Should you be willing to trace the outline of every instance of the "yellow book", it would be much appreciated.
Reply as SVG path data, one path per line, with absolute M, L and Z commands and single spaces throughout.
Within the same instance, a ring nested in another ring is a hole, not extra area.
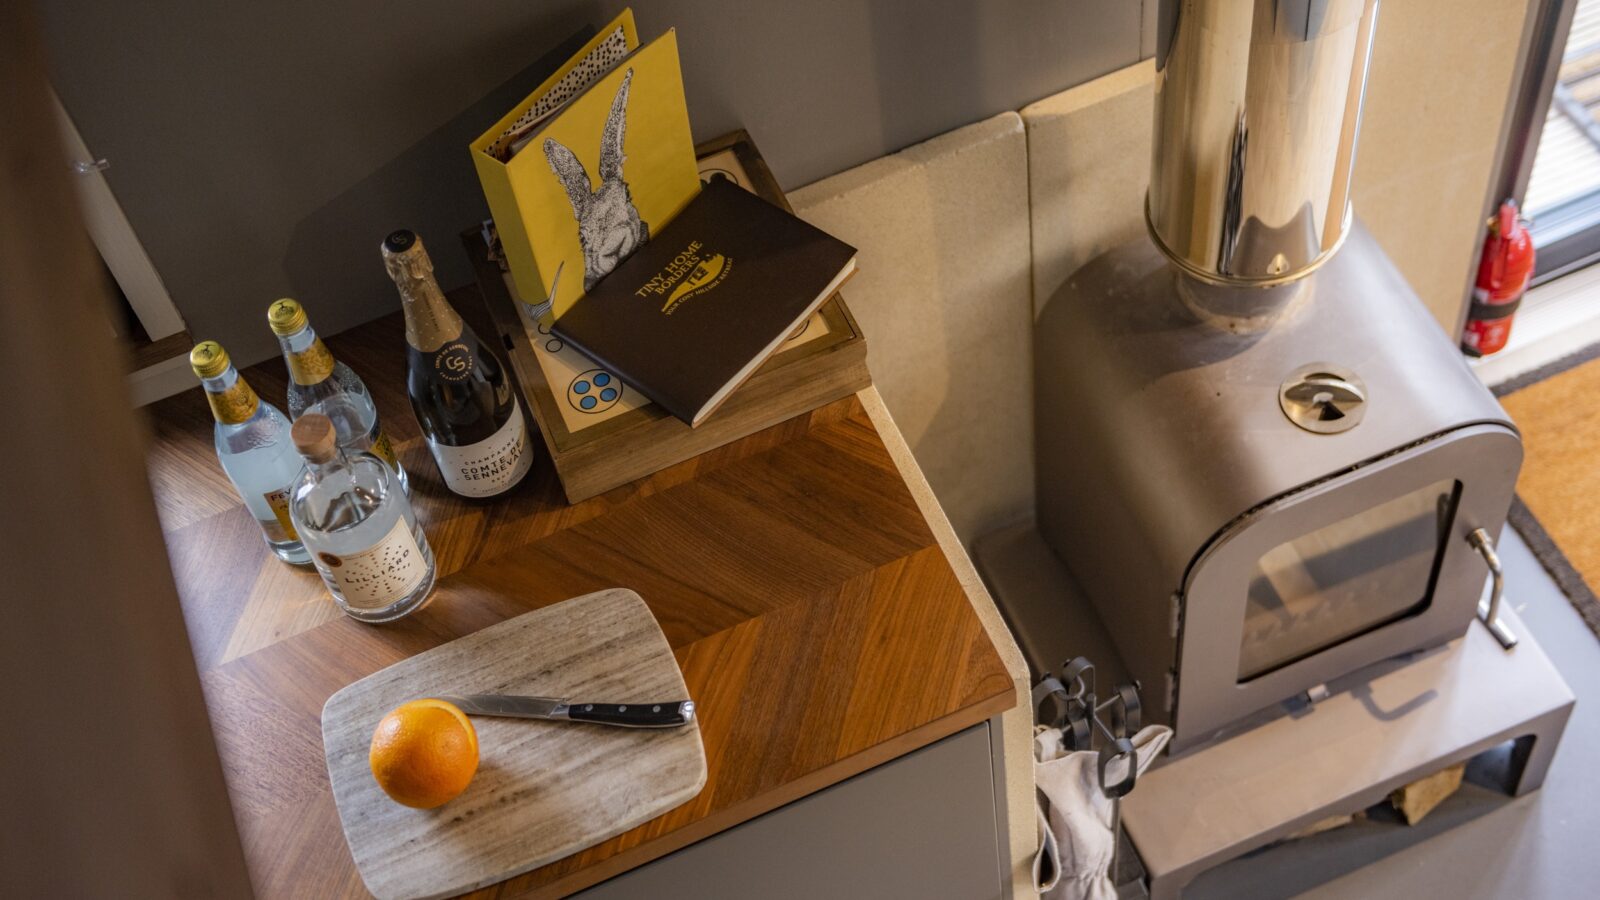
M 552 316 L 560 316 L 613 267 L 667 224 L 698 193 L 699 179 L 683 88 L 675 33 L 671 30 L 640 48 L 631 11 L 627 9 L 552 76 L 471 145 L 472 154 L 518 294 L 536 304 L 541 298 Z

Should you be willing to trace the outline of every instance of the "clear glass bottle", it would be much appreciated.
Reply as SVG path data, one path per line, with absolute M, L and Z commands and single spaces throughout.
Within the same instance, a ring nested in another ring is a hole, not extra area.
M 304 465 L 290 438 L 290 425 L 283 413 L 269 403 L 262 402 L 246 381 L 239 376 L 225 350 L 215 341 L 203 341 L 194 347 L 190 356 L 192 369 L 201 381 L 215 418 L 214 443 L 221 466 L 261 528 L 267 544 L 280 559 L 297 564 L 309 562 L 309 554 L 298 537 L 289 513 L 290 489 Z
M 289 507 L 292 521 L 340 610 L 364 623 L 395 620 L 426 605 L 435 582 L 435 558 L 426 537 L 392 469 L 370 452 L 349 453 L 339 447 L 334 423 L 321 413 L 306 413 L 292 427 L 293 444 L 305 461 L 305 468 L 292 488 Z
M 290 376 L 287 395 L 289 416 L 296 420 L 307 411 L 318 411 L 332 419 L 338 433 L 340 446 L 349 452 L 369 451 L 383 459 L 397 474 L 402 489 L 409 495 L 409 479 L 380 423 L 377 408 L 364 382 L 349 366 L 335 359 L 312 327 L 301 303 L 290 298 L 282 298 L 270 305 L 268 315 L 269 325 L 278 338 Z

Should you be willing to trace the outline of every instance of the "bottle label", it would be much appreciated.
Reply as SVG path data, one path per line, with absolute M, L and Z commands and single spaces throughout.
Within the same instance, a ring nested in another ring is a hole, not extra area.
M 401 515 L 385 537 L 369 548 L 350 555 L 340 556 L 326 552 L 317 552 L 314 557 L 318 567 L 337 587 L 349 606 L 360 609 L 381 609 L 407 596 L 421 584 L 428 572 L 427 563 L 410 527 Z
M 241 423 L 249 420 L 254 414 L 258 405 L 258 397 L 245 380 L 239 377 L 232 386 L 219 393 L 207 392 L 207 398 L 217 422 L 227 425 Z
M 392 469 L 398 471 L 399 467 L 396 454 L 391 442 L 386 433 L 379 431 L 369 449 L 372 453 L 380 458 Z
M 462 446 L 451 446 L 429 441 L 430 448 L 448 488 L 458 495 L 475 498 L 497 495 L 516 485 L 529 469 L 532 459 L 527 443 L 526 427 L 519 401 L 513 398 L 512 414 L 496 433 L 484 441 Z
M 334 367 L 334 358 L 321 339 L 317 337 L 307 349 L 288 355 L 287 362 L 291 377 L 296 384 L 307 386 L 318 384 L 330 377 Z
M 284 537 L 291 540 L 300 540 L 291 520 L 289 510 L 290 493 L 288 488 L 284 488 L 265 493 L 264 498 L 273 512 L 275 517 L 283 532 Z

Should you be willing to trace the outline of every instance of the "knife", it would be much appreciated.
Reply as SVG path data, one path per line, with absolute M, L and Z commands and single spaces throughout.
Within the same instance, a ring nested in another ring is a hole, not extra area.
M 488 694 L 467 695 L 442 695 L 435 698 L 455 705 L 468 715 L 574 721 L 635 728 L 666 728 L 686 725 L 693 721 L 695 713 L 694 701 L 680 701 L 619 704 L 575 702 L 565 699 L 525 696 Z

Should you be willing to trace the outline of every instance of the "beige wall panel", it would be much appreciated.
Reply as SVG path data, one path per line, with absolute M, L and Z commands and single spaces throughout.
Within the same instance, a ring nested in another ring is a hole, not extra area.
M 1021 113 L 1027 131 L 1033 249 L 1034 314 L 1041 312 L 1053 293 L 1078 268 L 1106 250 L 1145 235 L 1144 200 L 1149 177 L 1153 107 L 1153 61 L 1148 60 L 1026 106 Z
M 962 541 L 1028 514 L 1033 492 L 1031 360 L 1030 253 L 1026 144 L 1020 117 L 1010 111 L 793 191 L 788 196 L 799 215 L 858 247 L 860 271 L 844 292 L 868 339 L 868 364 L 878 388 Z
M 1402 176 L 1377 183 L 1358 182 L 1353 204 L 1357 215 L 1371 230 L 1444 329 L 1453 334 L 1461 321 L 1483 236 L 1487 201 L 1497 159 L 1496 148 L 1491 146 L 1416 169 L 1407 169 Z
M 1464 306 L 1482 238 L 1484 218 L 1494 200 L 1488 194 L 1497 176 L 1498 152 L 1514 82 L 1523 64 L 1521 49 L 1530 0 L 1459 0 L 1446 4 L 1416 0 L 1387 0 L 1380 7 L 1357 158 L 1353 206 L 1443 326 L 1453 332 Z

